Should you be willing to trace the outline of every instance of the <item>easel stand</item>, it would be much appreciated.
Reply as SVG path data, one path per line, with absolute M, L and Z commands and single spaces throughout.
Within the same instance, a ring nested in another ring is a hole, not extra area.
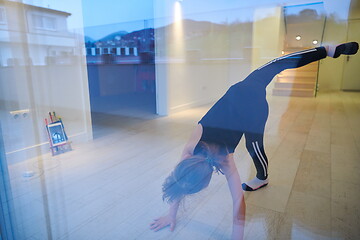
M 50 146 L 51 151 L 53 156 L 70 151 L 72 150 L 70 142 L 65 132 L 64 126 L 62 121 L 61 118 L 56 116 L 55 112 L 51 113 L 50 111 L 49 114 L 50 119 L 45 118 L 46 130 L 47 130 Z
M 52 152 L 52 156 L 59 155 L 59 154 L 67 152 L 72 150 L 71 144 L 70 143 L 72 142 L 68 142 L 66 143 L 61 145 L 55 146 L 50 146 L 51 152 Z

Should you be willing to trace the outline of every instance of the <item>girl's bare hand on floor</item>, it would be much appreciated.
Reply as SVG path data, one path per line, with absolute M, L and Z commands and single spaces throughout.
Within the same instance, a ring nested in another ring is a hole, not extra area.
M 162 217 L 155 219 L 154 218 L 154 222 L 150 224 L 150 229 L 154 230 L 155 232 L 165 227 L 170 226 L 170 231 L 173 231 L 175 227 L 176 223 L 176 219 L 168 215 Z

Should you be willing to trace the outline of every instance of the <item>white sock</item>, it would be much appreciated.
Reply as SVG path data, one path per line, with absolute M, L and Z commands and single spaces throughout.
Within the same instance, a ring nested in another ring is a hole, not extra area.
M 330 45 L 328 46 L 327 47 L 327 56 L 332 57 L 334 57 L 335 51 L 337 46 Z
M 254 190 L 266 184 L 268 184 L 268 179 L 264 180 L 261 180 L 256 177 L 251 180 L 247 182 L 245 182 L 246 185 L 250 187 Z

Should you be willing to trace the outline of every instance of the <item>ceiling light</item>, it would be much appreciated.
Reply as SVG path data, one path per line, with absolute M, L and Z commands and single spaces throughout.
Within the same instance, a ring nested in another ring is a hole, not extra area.
M 300 39 L 301 41 L 301 36 L 299 35 L 297 35 L 295 39 L 299 41 Z
M 315 45 L 319 43 L 318 42 L 317 40 L 313 40 L 313 42 L 311 42 Z

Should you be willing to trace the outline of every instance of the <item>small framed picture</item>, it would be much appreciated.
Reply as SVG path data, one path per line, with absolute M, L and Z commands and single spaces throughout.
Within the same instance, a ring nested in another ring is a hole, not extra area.
M 58 146 L 66 143 L 67 141 L 66 134 L 65 134 L 63 126 L 61 122 L 59 121 L 60 122 L 56 122 L 48 124 L 47 126 L 49 133 L 50 139 L 53 147 L 54 146 Z

